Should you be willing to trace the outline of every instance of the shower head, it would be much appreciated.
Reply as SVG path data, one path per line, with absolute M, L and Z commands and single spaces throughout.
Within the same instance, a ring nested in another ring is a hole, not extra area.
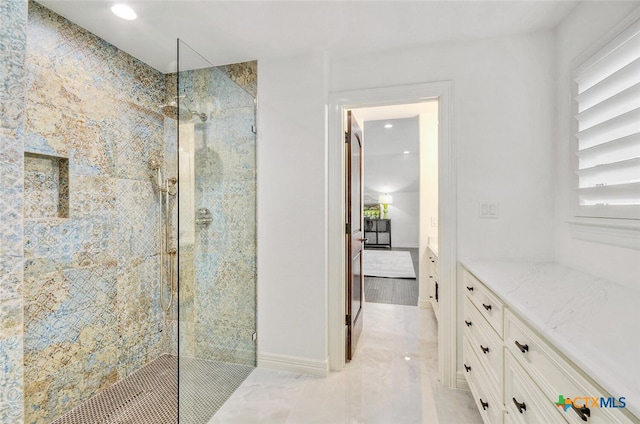
M 161 162 L 157 158 L 153 157 L 149 159 L 149 163 L 148 164 L 150 169 L 152 170 L 156 170 L 160 168 L 161 166 Z
M 165 104 L 167 105 L 162 105 L 162 113 L 166 116 L 177 121 L 179 116 L 184 117 L 182 116 L 186 116 L 186 111 L 179 112 L 179 108 L 176 105 L 172 104 Z
M 171 102 L 162 106 L 162 113 L 166 116 L 172 119 L 176 120 L 189 121 L 195 116 L 199 117 L 202 122 L 207 121 L 207 116 L 206 114 L 181 108 L 177 106 L 176 102 Z

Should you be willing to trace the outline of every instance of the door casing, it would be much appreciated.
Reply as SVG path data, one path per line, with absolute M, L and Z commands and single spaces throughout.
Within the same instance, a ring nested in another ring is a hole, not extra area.
M 344 327 L 345 307 L 345 223 L 345 172 L 344 135 L 346 127 L 346 110 L 364 107 L 399 105 L 437 99 L 439 106 L 438 116 L 439 212 L 439 252 L 440 280 L 452 282 L 440 288 L 440 318 L 438 322 L 438 349 L 439 353 L 438 374 L 440 382 L 447 387 L 464 387 L 464 377 L 460 378 L 457 371 L 458 355 L 457 313 L 458 297 L 457 222 L 456 157 L 455 140 L 453 136 L 453 84 L 449 81 L 337 92 L 329 93 L 328 138 L 328 238 L 327 242 L 328 304 L 328 331 L 329 365 L 331 370 L 340 371 L 345 365 Z

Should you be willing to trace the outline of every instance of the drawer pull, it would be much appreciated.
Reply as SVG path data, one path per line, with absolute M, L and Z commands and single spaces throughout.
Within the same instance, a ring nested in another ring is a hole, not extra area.
M 472 326 L 472 322 L 468 321 L 465 320 L 465 323 L 467 327 L 468 327 Z
M 489 406 L 488 402 L 484 402 L 481 398 L 479 398 L 481 405 L 484 411 L 485 410 L 489 407 Z
M 475 289 L 471 286 L 472 287 L 468 286 L 466 287 L 468 291 L 472 292 L 472 291 Z
M 586 407 L 577 408 L 576 406 L 572 404 L 572 408 L 584 422 L 588 421 L 588 417 L 590 417 L 590 409 Z
M 471 367 L 466 365 L 467 364 L 463 364 L 467 373 L 471 371 Z
M 490 349 L 488 348 L 490 347 L 485 347 L 481 345 L 480 346 L 484 354 L 488 353 Z
M 487 305 L 483 303 L 484 304 L 482 304 L 484 308 L 488 311 L 492 309 L 491 305 Z
M 521 414 L 524 412 L 522 411 L 526 411 L 526 405 L 523 401 L 523 403 L 519 403 L 516 399 L 515 397 L 511 399 L 513 400 L 513 401 L 516 406 Z
M 528 344 L 523 344 L 525 345 L 520 344 L 516 339 L 515 344 L 519 349 L 522 353 L 528 352 L 529 350 Z

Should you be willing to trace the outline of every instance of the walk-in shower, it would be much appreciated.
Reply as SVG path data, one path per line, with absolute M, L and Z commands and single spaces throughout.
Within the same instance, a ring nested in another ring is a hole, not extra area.
M 0 147 L 11 151 L 9 188 L 0 198 L 3 207 L 9 207 L 11 222 L 2 227 L 2 276 L 9 281 L 3 331 L 8 338 L 0 340 L 3 388 L 11 395 L 0 401 L 0 422 L 20 424 L 174 423 L 205 424 L 255 366 L 255 133 L 256 63 L 216 66 L 202 62 L 195 66 L 186 56 L 199 57 L 180 43 L 179 72 L 163 74 L 35 2 L 8 2 L 19 13 L 14 20 L 25 25 L 21 56 L 15 87 L 23 87 L 24 97 L 14 96 L 25 121 L 15 122 L 15 138 L 0 139 Z
M 177 212 L 171 207 L 172 201 L 176 197 L 178 180 L 176 176 L 165 177 L 162 162 L 158 157 L 151 157 L 149 161 L 149 170 L 156 172 L 150 176 L 154 182 L 154 186 L 157 192 L 158 211 L 163 211 L 158 216 L 158 226 L 160 245 L 159 251 L 160 287 L 159 299 L 162 308 L 165 312 L 169 312 L 177 295 L 178 281 L 177 266 L 177 251 L 174 221 L 171 216 L 172 212 Z M 164 116 L 178 122 L 189 122 L 195 118 L 203 122 L 207 122 L 207 114 L 179 107 L 177 101 L 172 101 L 166 104 L 161 105 L 161 110 Z M 168 289 L 168 299 L 164 292 Z M 176 98 L 184 98 L 184 95 Z
M 204 62 L 203 58 L 185 44 L 179 44 L 180 56 L 186 66 L 178 72 L 176 109 L 165 110 L 181 118 L 170 122 L 177 126 L 175 152 L 178 181 L 178 247 L 179 277 L 178 300 L 178 347 L 180 392 L 179 399 L 181 421 L 189 422 L 189 411 L 194 409 L 193 398 L 185 388 L 190 388 L 191 392 L 213 393 L 202 385 L 202 378 L 182 367 L 200 361 L 211 364 L 228 364 L 224 368 L 232 375 L 245 375 L 256 363 L 256 182 L 255 145 L 257 64 L 253 62 L 216 67 Z

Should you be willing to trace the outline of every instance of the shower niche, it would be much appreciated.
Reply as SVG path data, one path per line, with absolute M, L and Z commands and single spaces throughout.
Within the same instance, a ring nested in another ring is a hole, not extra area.
M 24 152 L 24 215 L 27 219 L 50 218 L 69 218 L 69 162 L 67 158 L 36 153 Z

